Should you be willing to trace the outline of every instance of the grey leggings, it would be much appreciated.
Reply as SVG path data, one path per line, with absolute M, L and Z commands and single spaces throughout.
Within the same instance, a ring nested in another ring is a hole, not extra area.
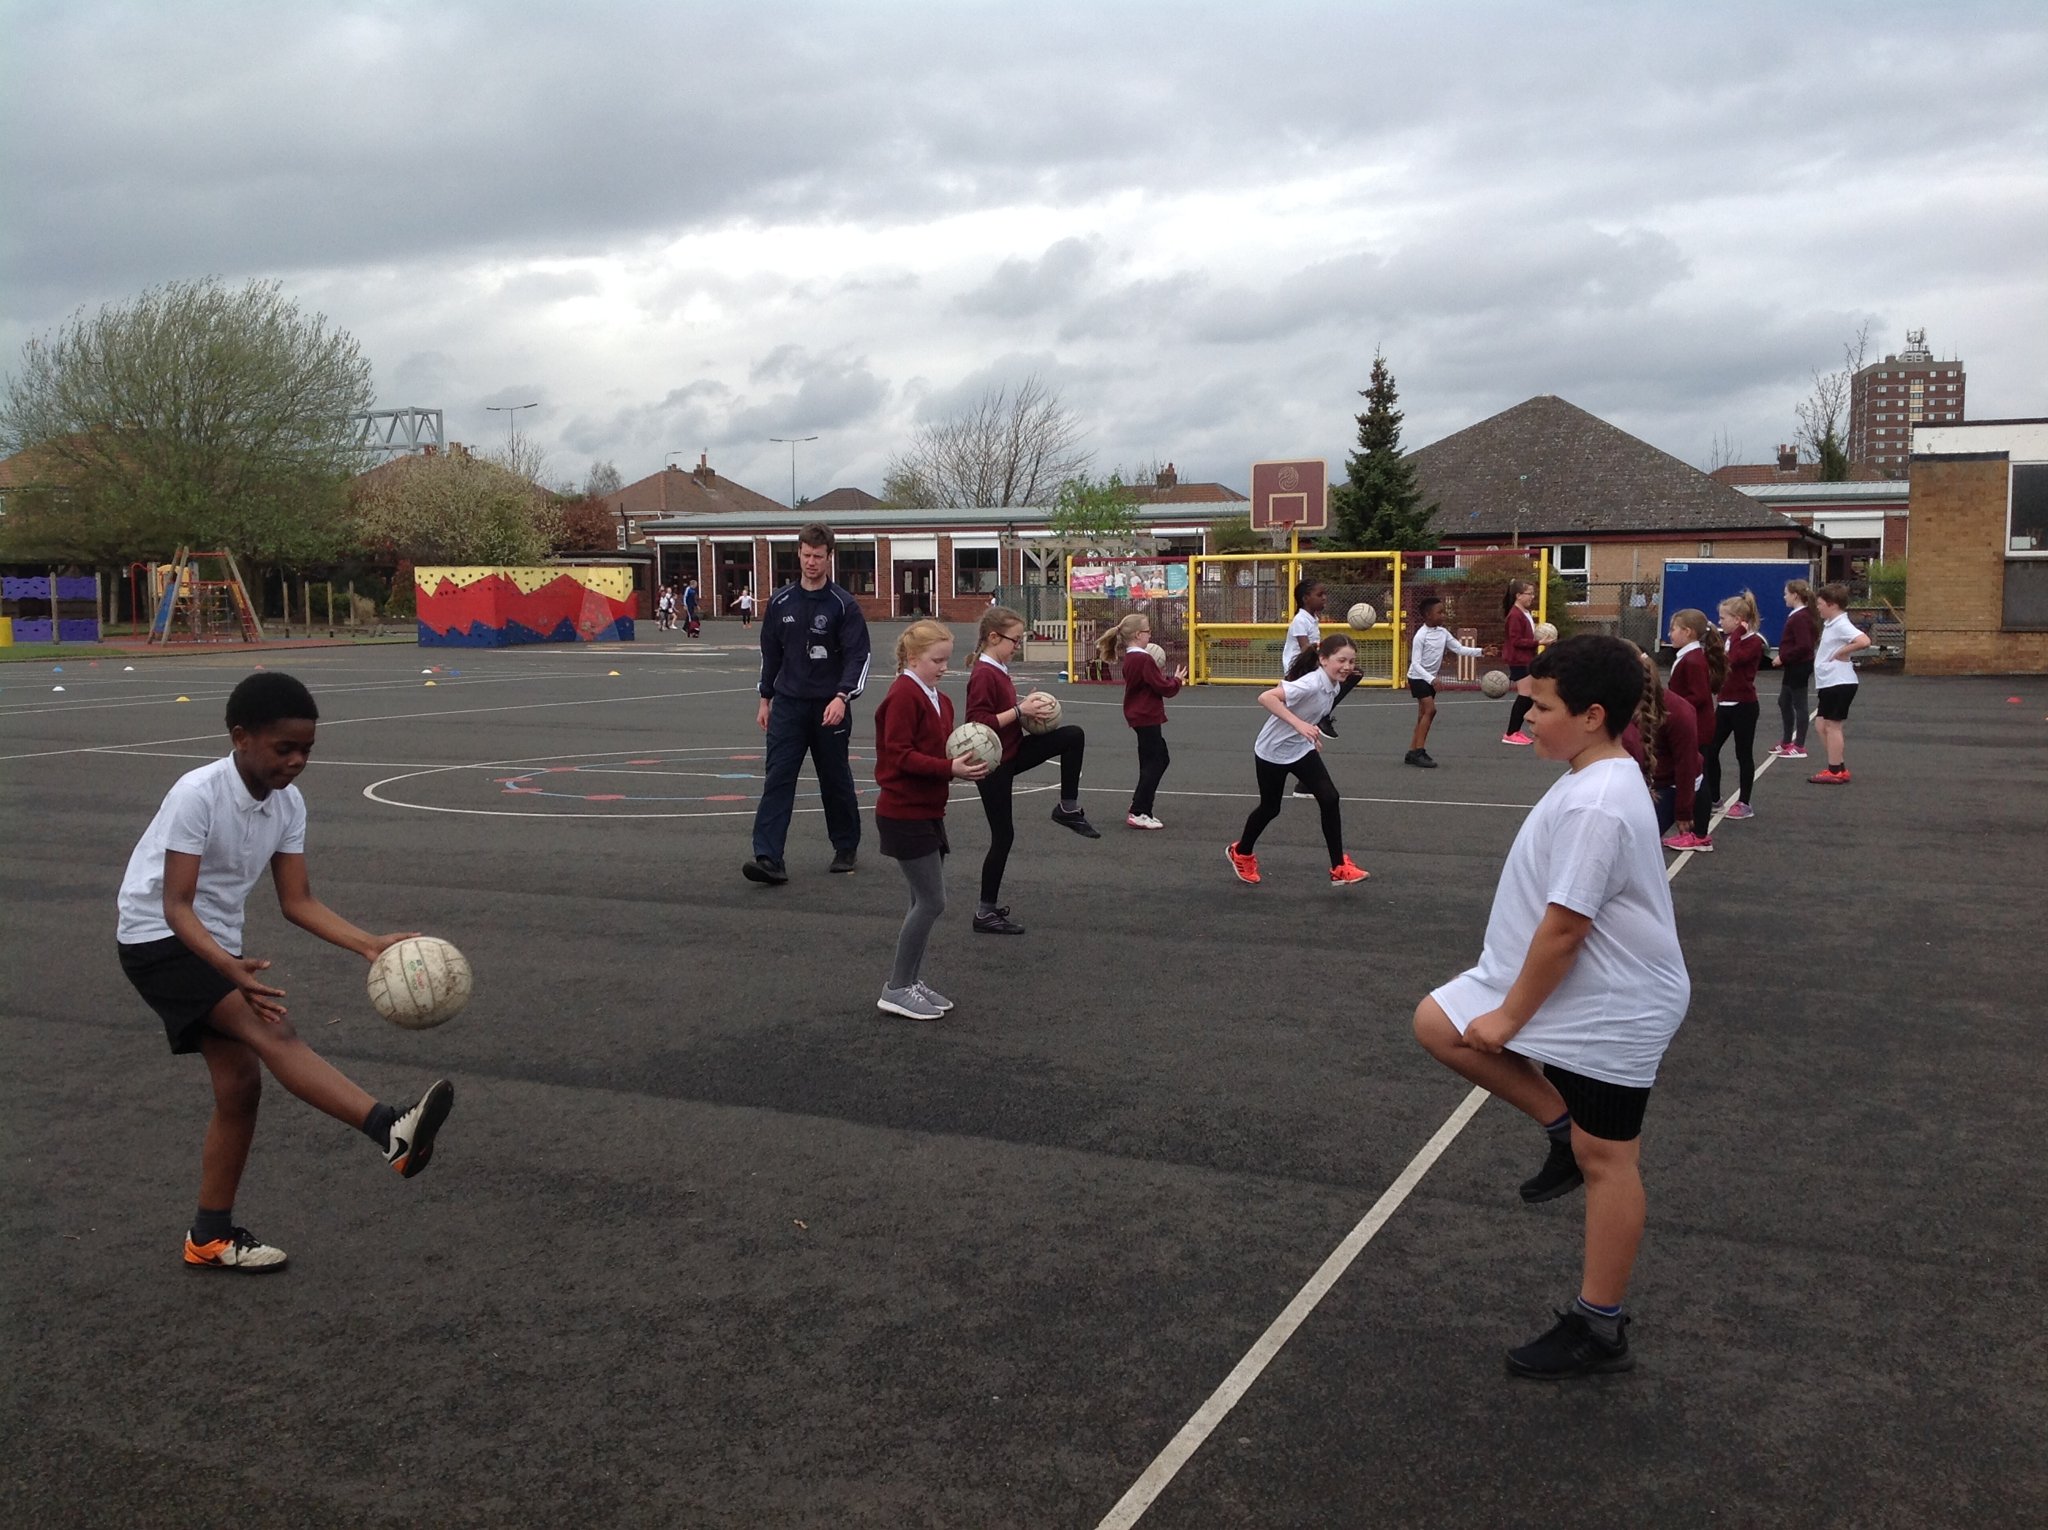
M 932 929 L 944 912 L 946 903 L 943 880 L 943 855 L 936 850 L 915 859 L 900 860 L 898 864 L 910 888 L 911 904 L 899 934 L 889 987 L 905 989 L 917 981 Z

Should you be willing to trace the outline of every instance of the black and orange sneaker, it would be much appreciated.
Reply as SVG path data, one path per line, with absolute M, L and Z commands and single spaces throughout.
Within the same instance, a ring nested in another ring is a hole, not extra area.
M 415 1105 L 400 1115 L 392 1126 L 385 1156 L 390 1167 L 402 1177 L 411 1178 L 423 1171 L 431 1159 L 436 1134 L 452 1108 L 454 1088 L 448 1080 L 439 1080 L 430 1086 Z
M 246 1228 L 232 1228 L 230 1237 L 198 1243 L 188 1234 L 184 1242 L 183 1261 L 188 1268 L 230 1270 L 248 1273 L 267 1273 L 285 1269 L 288 1256 L 280 1249 L 260 1242 Z

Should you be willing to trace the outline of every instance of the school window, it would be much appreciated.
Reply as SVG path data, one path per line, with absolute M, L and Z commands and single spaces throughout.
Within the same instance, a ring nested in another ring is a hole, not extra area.
M 841 542 L 836 549 L 836 581 L 850 592 L 857 595 L 874 595 L 876 591 L 876 556 L 874 543 Z
M 2048 463 L 2014 464 L 2011 470 L 2008 540 L 2008 551 L 2012 554 L 2048 557 Z
M 1570 603 L 1581 604 L 1587 601 L 1590 576 L 1590 544 L 1560 544 L 1552 549 L 1552 567 L 1570 589 Z
M 954 588 L 956 594 L 994 593 L 998 586 L 999 548 L 956 548 L 954 555 Z
M 786 585 L 798 582 L 801 576 L 797 543 L 793 542 L 771 544 L 771 589 L 779 589 Z

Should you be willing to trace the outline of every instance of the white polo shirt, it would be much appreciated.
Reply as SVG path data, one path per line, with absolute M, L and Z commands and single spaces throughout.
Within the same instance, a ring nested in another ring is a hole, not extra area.
M 1282 674 L 1284 679 L 1286 670 L 1292 663 L 1301 646 L 1300 640 L 1305 640 L 1307 648 L 1313 652 L 1318 648 L 1321 638 L 1320 622 L 1316 616 L 1305 609 L 1296 612 L 1289 625 L 1283 645 Z
M 172 851 L 201 856 L 194 906 L 201 923 L 228 952 L 240 953 L 246 900 L 277 852 L 304 853 L 306 817 L 304 799 L 294 784 L 259 800 L 251 795 L 230 755 L 187 773 L 175 782 L 129 859 L 118 897 L 118 941 L 127 945 L 171 937 L 163 906 L 165 853 Z
M 1481 648 L 1460 644 L 1450 630 L 1440 625 L 1432 627 L 1426 624 L 1415 629 L 1411 645 L 1411 661 L 1406 678 L 1434 684 L 1447 651 L 1478 658 L 1482 652 Z
M 1298 680 L 1281 682 L 1280 689 L 1286 709 L 1305 722 L 1320 725 L 1336 702 L 1339 687 L 1319 665 Z M 1281 717 L 1270 713 L 1255 741 L 1255 756 L 1270 763 L 1284 765 L 1300 761 L 1316 747 Z
M 1613 1084 L 1648 1088 L 1690 1002 L 1690 980 L 1680 948 L 1653 804 L 1632 758 L 1598 761 L 1558 779 L 1525 820 L 1510 850 L 1494 900 L 1479 963 L 1432 994 L 1461 1034 L 1471 1021 L 1503 1003 L 1550 903 L 1590 917 L 1593 924 L 1565 978 L 1511 1041 L 1507 1050 Z
M 1856 639 L 1860 631 L 1844 611 L 1838 611 L 1822 628 L 1817 641 L 1814 677 L 1816 688 L 1858 684 L 1858 676 L 1851 660 L 1843 656 L 1843 650 Z

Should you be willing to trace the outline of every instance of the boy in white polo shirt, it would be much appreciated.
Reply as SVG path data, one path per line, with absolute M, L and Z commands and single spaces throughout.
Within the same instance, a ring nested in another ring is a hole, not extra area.
M 1418 706 L 1418 715 L 1404 763 L 1423 768 L 1435 768 L 1437 763 L 1427 752 L 1426 743 L 1436 711 L 1435 682 L 1447 652 L 1477 658 L 1482 649 L 1462 644 L 1442 624 L 1442 598 L 1428 594 L 1419 603 L 1420 624 L 1416 629 L 1411 642 L 1411 662 L 1407 672 L 1408 687 Z
M 288 1021 L 283 991 L 262 980 L 270 962 L 242 955 L 246 898 L 267 867 L 286 917 L 311 933 L 371 960 L 406 934 L 369 935 L 327 908 L 311 893 L 304 857 L 306 809 L 294 782 L 309 760 L 318 713 L 304 684 L 281 672 L 258 672 L 236 685 L 225 710 L 233 753 L 176 781 L 130 858 L 119 894 L 118 952 L 125 975 L 162 1019 L 173 1053 L 201 1052 L 209 1067 L 215 1104 L 204 1142 L 198 1212 L 183 1248 L 187 1267 L 266 1273 L 284 1268 L 287 1255 L 233 1224 L 233 1202 L 255 1131 L 263 1068 L 299 1098 L 372 1138 L 393 1170 L 410 1179 L 426 1167 L 454 1096 L 451 1083 L 441 1079 L 405 1111 L 374 1100 L 301 1040 Z
M 1571 766 L 1525 819 L 1505 863 L 1478 964 L 1425 998 L 1415 1011 L 1415 1034 L 1432 1057 L 1537 1120 L 1551 1140 L 1545 1165 L 1520 1191 L 1527 1203 L 1552 1199 L 1584 1183 L 1587 1190 L 1583 1277 L 1578 1297 L 1551 1330 L 1506 1355 L 1511 1375 L 1557 1379 L 1632 1368 L 1622 1306 L 1646 1218 L 1638 1152 L 1641 1126 L 1658 1065 L 1689 1004 L 1690 984 L 1679 945 L 1653 805 L 1639 770 L 1619 740 L 1639 701 L 1645 676 L 1634 649 L 1618 639 L 1587 634 L 1548 647 L 1532 667 L 1528 724 L 1538 754 Z

